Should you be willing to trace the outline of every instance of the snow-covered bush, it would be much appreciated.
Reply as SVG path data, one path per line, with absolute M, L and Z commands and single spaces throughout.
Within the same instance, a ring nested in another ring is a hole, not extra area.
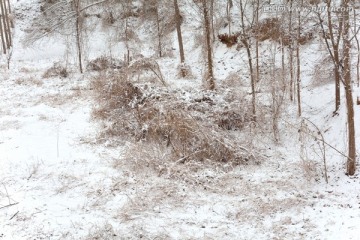
M 95 101 L 99 104 L 94 111 L 94 117 L 103 121 L 104 127 L 100 138 L 108 142 L 112 139 L 130 139 L 135 142 L 134 147 L 139 147 L 136 143 L 147 144 L 166 149 L 170 153 L 167 160 L 184 162 L 191 161 L 201 162 L 206 161 L 230 163 L 235 165 L 244 163 L 251 158 L 251 153 L 241 146 L 246 144 L 238 135 L 229 133 L 229 130 L 239 130 L 244 128 L 248 119 L 240 109 L 229 111 L 230 105 L 212 92 L 205 93 L 196 91 L 192 92 L 184 92 L 180 90 L 171 90 L 163 86 L 156 87 L 141 83 L 136 86 L 127 80 L 126 75 L 113 74 L 108 76 L 100 75 L 95 79 L 93 85 L 97 96 Z M 136 158 L 148 163 L 146 156 Z M 134 149 L 129 150 L 134 154 Z M 228 115 L 229 119 L 225 119 Z M 136 156 L 132 154 L 128 156 Z
M 124 67 L 125 65 L 125 63 L 123 61 L 109 57 L 105 56 L 101 56 L 99 57 L 94 59 L 90 61 L 89 62 L 87 65 L 87 70 L 94 71 L 102 71 L 108 69 L 120 69 Z
M 53 66 L 46 70 L 44 74 L 43 73 L 43 78 L 60 77 L 64 78 L 68 77 L 69 74 L 67 68 L 60 63 L 54 63 Z

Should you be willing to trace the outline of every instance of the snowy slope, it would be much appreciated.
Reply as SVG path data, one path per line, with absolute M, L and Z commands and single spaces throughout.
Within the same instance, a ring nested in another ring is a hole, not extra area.
M 97 142 L 99 126 L 90 116 L 94 102 L 89 84 L 92 76 L 87 73 L 82 76 L 73 71 L 68 79 L 42 77 L 45 70 L 55 62 L 65 58 L 64 43 L 60 40 L 45 41 L 39 46 L 24 48 L 21 43 L 29 18 L 37 15 L 38 1 L 13 1 L 15 11 L 24 16 L 16 20 L 15 45 L 10 70 L 6 69 L 5 59 L 3 55 L 0 70 L 0 239 L 205 239 L 360 239 L 360 182 L 358 174 L 352 177 L 344 176 L 345 158 L 330 148 L 326 150 L 329 183 L 325 183 L 322 158 L 313 153 L 319 153 L 318 146 L 309 139 L 307 143 L 308 159 L 299 159 L 298 128 L 300 120 L 296 116 L 296 105 L 290 105 L 281 122 L 282 142 L 276 145 L 268 134 L 258 135 L 255 140 L 263 151 L 264 158 L 260 164 L 251 164 L 229 169 L 205 164 L 185 179 L 164 178 L 146 167 L 137 169 L 123 157 L 128 143 L 116 147 Z M 329 144 L 346 153 L 346 109 L 343 103 L 338 116 L 332 116 L 333 106 L 333 84 L 311 87 L 311 69 L 318 56 L 318 45 L 304 46 L 303 53 L 304 68 L 303 107 L 304 116 L 317 124 Z M 196 79 L 175 80 L 178 58 L 169 57 L 159 60 L 165 77 L 176 88 L 201 88 L 202 63 L 200 59 L 201 49 L 192 49 L 192 36 L 189 30 L 194 29 L 194 22 L 188 19 L 184 28 L 187 54 L 192 56 L 188 61 Z M 247 73 L 245 53 L 217 43 L 214 55 L 216 78 L 223 81 L 230 72 Z M 355 106 L 357 123 L 360 119 L 359 106 Z M 99 46 L 94 56 L 101 52 L 102 43 L 98 42 Z M 265 44 L 261 50 L 265 55 L 268 48 Z M 357 142 L 360 142 L 360 131 L 357 131 Z M 184 169 L 192 166 L 184 164 Z

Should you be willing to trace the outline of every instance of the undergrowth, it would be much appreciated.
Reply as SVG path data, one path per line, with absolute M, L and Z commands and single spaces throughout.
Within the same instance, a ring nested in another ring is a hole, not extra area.
M 143 83 L 135 84 L 129 81 L 125 72 L 113 74 L 104 73 L 95 78 L 92 83 L 97 104 L 93 112 L 93 117 L 104 124 L 99 138 L 115 145 L 125 139 L 132 142 L 125 157 L 139 168 L 146 166 L 158 170 L 160 174 L 171 171 L 173 164 L 184 164 L 190 162 L 202 163 L 206 162 L 221 163 L 234 165 L 243 164 L 255 159 L 251 146 L 234 132 L 243 130 L 250 122 L 248 110 L 232 100 L 224 98 L 214 92 L 187 91 L 178 89 L 171 89 L 167 87 L 150 85 Z

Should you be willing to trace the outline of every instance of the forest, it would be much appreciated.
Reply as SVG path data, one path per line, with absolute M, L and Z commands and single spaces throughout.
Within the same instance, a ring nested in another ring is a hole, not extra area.
M 0 31 L 1 35 L 0 78 L 0 239 L 287 239 L 357 239 L 359 230 L 360 187 L 358 170 L 360 129 L 360 3 L 354 0 L 55 0 L 0 0 Z

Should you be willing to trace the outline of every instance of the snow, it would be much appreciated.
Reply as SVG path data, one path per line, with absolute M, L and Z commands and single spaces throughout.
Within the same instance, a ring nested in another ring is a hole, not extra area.
M 95 104 L 89 83 L 92 74 L 82 75 L 72 72 L 69 79 L 55 78 L 46 79 L 41 76 L 52 64 L 64 58 L 65 44 L 60 40 L 45 41 L 39 47 L 27 48 L 20 46 L 28 20 L 24 18 L 16 21 L 15 44 L 10 70 L 6 69 L 5 58 L 1 55 L 0 79 L 0 239 L 156 239 L 360 239 L 360 182 L 358 174 L 350 177 L 345 175 L 346 158 L 327 146 L 326 152 L 329 183 L 325 183 L 322 158 L 309 153 L 309 165 L 299 158 L 298 129 L 292 128 L 300 123 L 296 115 L 296 105 L 291 105 L 281 121 L 282 141 L 275 144 L 268 135 L 257 135 L 254 140 L 262 150 L 264 157 L 259 165 L 255 163 L 226 169 L 204 163 L 197 172 L 190 174 L 184 179 L 162 177 L 147 168 L 135 169 L 132 163 L 127 162 L 125 154 L 128 143 L 116 146 L 97 142 L 100 126 L 90 115 Z M 333 83 L 312 88 L 310 82 L 312 67 L 318 58 L 319 45 L 304 46 L 302 53 L 304 61 L 303 114 L 320 128 L 329 144 L 346 153 L 346 110 L 344 102 L 337 116 L 333 116 Z M 202 64 L 200 60 L 201 48 L 192 49 L 193 37 L 189 32 L 199 24 L 187 19 L 184 32 L 186 54 L 194 75 L 194 79 L 176 79 L 177 55 L 159 60 L 165 78 L 175 89 L 184 89 L 184 99 L 190 99 L 188 89 L 201 89 Z M 245 52 L 227 48 L 221 44 L 217 44 L 214 51 L 216 80 L 222 81 L 231 72 L 247 73 Z M 13 1 L 14 9 L 29 17 L 36 15 L 38 1 Z M 100 31 L 98 40 L 92 43 L 94 50 L 89 57 L 100 56 L 104 35 Z M 355 106 L 355 123 L 360 119 L 359 106 Z M 308 140 L 308 149 L 318 150 L 317 145 Z M 268 48 L 263 45 L 262 54 L 266 54 Z M 360 131 L 357 131 L 357 143 L 360 142 Z M 354 98 L 360 94 L 360 90 L 356 88 Z M 120 57 L 123 51 L 117 50 Z

